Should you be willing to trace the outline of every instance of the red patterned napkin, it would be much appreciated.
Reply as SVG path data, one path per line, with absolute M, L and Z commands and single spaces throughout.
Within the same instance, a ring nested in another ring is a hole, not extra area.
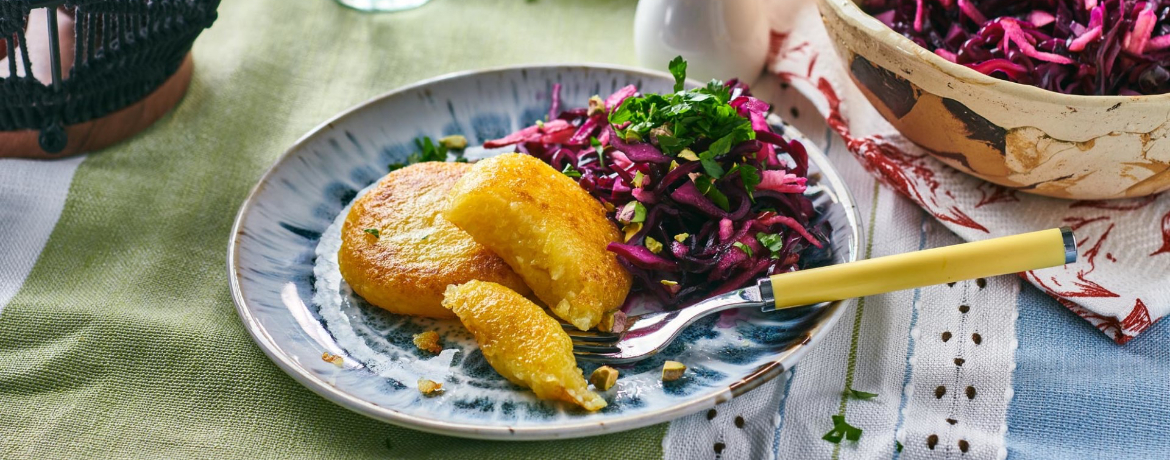
M 1080 256 L 1077 263 L 1020 274 L 1028 281 L 1054 298 L 1122 345 L 1170 312 L 1170 193 L 1136 199 L 1108 201 L 1070 201 L 1031 195 L 995 185 L 954 170 L 928 155 L 926 151 L 905 139 L 879 115 L 849 78 L 833 47 L 813 2 L 800 2 L 789 29 L 773 31 L 770 70 L 811 100 L 830 125 L 843 139 L 859 161 L 885 184 L 921 206 L 964 240 L 977 240 L 1063 226 L 1071 226 L 1077 237 Z

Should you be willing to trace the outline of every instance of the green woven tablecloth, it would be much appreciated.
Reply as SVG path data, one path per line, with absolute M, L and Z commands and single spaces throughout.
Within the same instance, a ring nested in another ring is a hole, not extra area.
M 633 1 L 437 0 L 415 11 L 377 15 L 358 13 L 328 0 L 224 0 L 218 22 L 198 39 L 193 50 L 197 69 L 188 95 L 172 113 L 134 139 L 88 157 L 77 169 L 59 221 L 22 288 L 0 314 L 0 458 L 169 457 L 243 458 L 334 457 L 423 458 L 660 458 L 664 425 L 604 437 L 552 442 L 481 442 L 426 434 L 372 420 L 320 398 L 280 371 L 249 339 L 229 297 L 224 263 L 230 226 L 240 203 L 264 170 L 297 138 L 338 111 L 399 86 L 448 72 L 519 63 L 593 61 L 632 64 Z

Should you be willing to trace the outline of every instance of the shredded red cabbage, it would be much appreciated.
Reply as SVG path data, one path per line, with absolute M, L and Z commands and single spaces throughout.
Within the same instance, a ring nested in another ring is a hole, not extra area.
M 763 120 L 770 106 L 750 95 L 746 84 L 733 80 L 668 95 L 639 95 L 634 85 L 622 88 L 604 100 L 595 95 L 588 107 L 560 110 L 559 86 L 554 86 L 549 121 L 530 126 L 500 139 L 485 142 L 485 147 L 515 145 L 519 151 L 539 158 L 575 180 L 609 209 L 608 215 L 623 231 L 626 241 L 611 243 L 608 248 L 635 277 L 634 289 L 655 296 L 663 305 L 682 306 L 750 284 L 759 276 L 797 270 L 804 249 L 824 247 L 822 232 L 810 227 L 814 207 L 805 195 L 808 160 L 804 147 L 773 132 Z M 626 119 L 611 124 L 612 117 Z
M 1170 91 L 1170 0 L 1135 1 L 1122 0 L 865 0 L 865 10 L 898 32 L 940 56 L 988 75 L 1061 93 L 1083 95 L 1127 95 L 1160 94 Z

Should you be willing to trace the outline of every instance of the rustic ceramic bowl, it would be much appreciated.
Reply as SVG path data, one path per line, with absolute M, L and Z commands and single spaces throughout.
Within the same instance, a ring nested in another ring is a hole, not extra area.
M 1063 198 L 1101 199 L 1143 196 L 1170 189 L 1170 94 L 1149 96 L 1089 96 L 1067 95 L 993 78 L 944 59 L 919 46 L 861 10 L 852 0 L 818 0 L 823 21 L 852 79 L 881 114 L 905 136 L 951 166 L 996 184 L 1030 193 Z

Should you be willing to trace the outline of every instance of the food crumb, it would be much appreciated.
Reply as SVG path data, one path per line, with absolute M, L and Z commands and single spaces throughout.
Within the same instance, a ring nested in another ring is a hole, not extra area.
M 327 352 L 322 353 L 322 360 L 333 364 L 338 367 L 343 367 L 344 361 L 343 357 L 338 355 L 334 355 Z
M 417 383 L 419 392 L 427 396 L 432 396 L 442 392 L 442 384 L 428 379 L 419 379 Z
M 662 372 L 662 381 L 675 381 L 682 377 L 686 369 L 686 366 L 679 362 L 675 361 L 665 361 Z
M 466 149 L 468 142 L 466 136 L 456 134 L 443 137 L 439 139 L 439 144 L 448 149 L 459 150 Z
M 589 379 L 590 383 L 594 385 L 598 390 L 605 391 L 609 389 L 615 384 L 619 374 L 617 370 L 609 366 L 602 366 L 594 370 Z
M 440 337 L 436 331 L 428 331 L 413 335 L 413 342 L 418 349 L 431 352 L 432 353 L 440 353 L 443 349 L 440 342 Z
M 604 314 L 598 325 L 598 329 L 604 332 L 619 333 L 625 330 L 626 325 L 627 315 L 622 310 L 615 310 Z

